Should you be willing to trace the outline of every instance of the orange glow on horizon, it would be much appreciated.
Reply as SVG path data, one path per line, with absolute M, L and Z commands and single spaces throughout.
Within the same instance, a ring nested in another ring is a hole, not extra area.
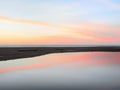
M 104 31 L 107 32 L 105 31 L 111 28 L 113 29 L 115 27 L 109 27 L 109 25 L 100 24 L 84 23 L 79 23 L 83 26 L 76 27 L 72 26 L 65 26 L 53 24 L 47 22 L 33 21 L 31 20 L 17 19 L 1 16 L 0 15 L 0 20 L 3 21 L 7 21 L 17 23 L 27 24 L 38 25 L 48 27 L 57 28 L 53 31 L 54 33 L 54 35 L 50 34 L 50 33 L 47 35 L 42 35 L 41 33 L 36 36 L 34 33 L 33 36 L 29 37 L 29 36 L 28 37 L 26 32 L 26 34 L 23 34 L 27 36 L 24 36 L 21 34 L 19 36 L 20 30 L 18 34 L 16 33 L 11 34 L 11 32 L 10 31 L 8 35 L 6 34 L 7 35 L 3 35 L 1 34 L 5 32 L 1 32 L 0 44 L 34 44 L 32 43 L 39 44 L 47 44 L 52 43 L 52 44 L 56 43 L 60 44 L 61 43 L 67 44 L 72 43 L 84 43 L 88 42 L 93 43 L 91 42 L 100 43 L 106 42 L 110 43 L 114 42 L 118 42 L 120 41 L 119 38 L 117 38 L 112 36 L 102 35 L 101 33 L 101 35 L 95 32 L 94 33 L 94 29 L 96 29 L 101 30 L 104 34 Z M 116 28 L 116 30 L 120 29 L 118 28 L 120 27 Z M 75 24 L 78 25 L 80 24 L 78 23 Z M 21 31 L 23 31 L 22 33 L 24 33 L 24 30 Z M 48 28 L 48 30 L 46 32 L 50 30 Z M 61 29 L 58 31 L 56 30 Z M 43 30 L 44 32 L 46 31 L 44 30 Z M 29 34 L 29 32 L 27 33 Z M 42 30 L 41 31 L 42 33 Z

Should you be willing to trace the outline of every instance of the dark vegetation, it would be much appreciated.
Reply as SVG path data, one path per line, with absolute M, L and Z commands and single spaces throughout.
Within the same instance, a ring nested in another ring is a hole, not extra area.
M 0 47 L 0 61 L 10 60 L 12 59 L 25 58 L 30 57 L 39 56 L 52 53 L 58 53 L 73 52 L 120 52 L 120 46 L 91 46 L 89 47 Z

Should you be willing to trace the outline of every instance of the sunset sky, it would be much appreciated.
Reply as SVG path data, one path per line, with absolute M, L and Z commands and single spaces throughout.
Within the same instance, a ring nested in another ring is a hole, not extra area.
M 120 46 L 120 0 L 0 0 L 0 47 L 5 46 L 20 46 L 24 45 L 29 46 L 36 45 L 40 46 L 51 45 L 55 46 L 59 45 L 61 46 L 67 45 L 65 46 L 72 45 L 80 46 L 91 45 L 116 45 Z M 63 88 L 73 90 L 79 90 L 85 87 L 85 89 L 92 88 L 103 90 L 110 90 L 120 88 L 120 52 L 102 52 L 97 51 L 93 52 L 82 52 L 54 53 L 46 54 L 41 56 L 25 58 L 13 59 L 6 61 L 0 61 L 0 90 L 57 90 Z M 18 52 L 13 55 L 14 51 L 12 53 L 8 53 L 8 56 L 11 57 L 16 55 L 21 57 L 22 52 Z M 4 51 L 2 56 L 2 52 L 0 58 L 4 60 Z M 25 53 L 26 56 L 30 53 Z
M 11 44 L 63 44 L 108 44 L 112 45 L 113 44 L 120 45 L 120 0 L 0 0 L 0 45 Z

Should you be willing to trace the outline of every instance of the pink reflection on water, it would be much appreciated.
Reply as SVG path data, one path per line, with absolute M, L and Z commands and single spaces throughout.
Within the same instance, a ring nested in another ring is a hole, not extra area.
M 90 66 L 110 64 L 120 64 L 120 52 L 86 52 L 82 53 L 66 53 L 52 54 L 38 57 L 34 58 L 33 57 L 33 61 L 32 59 L 33 64 L 29 64 L 18 66 L 12 66 L 4 68 L 0 68 L 0 73 L 11 72 L 11 71 L 22 70 L 32 69 L 39 68 L 45 68 L 54 66 L 59 65 L 70 63 L 76 63 L 76 62 L 80 64 L 81 67 L 81 65 L 86 66 Z

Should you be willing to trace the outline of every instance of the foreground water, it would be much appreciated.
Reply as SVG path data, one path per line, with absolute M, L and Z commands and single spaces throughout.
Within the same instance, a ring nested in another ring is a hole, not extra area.
M 10 61 L 0 62 L 0 90 L 7 90 L 5 89 L 11 90 L 9 89 L 21 90 L 25 89 L 26 90 L 34 90 L 39 89 L 37 90 L 44 89 L 83 89 L 81 88 L 90 89 L 107 89 L 111 90 L 115 89 L 119 90 L 120 88 L 120 52 L 85 52 L 83 53 L 67 53 L 51 54 L 38 57 L 21 59 L 18 59 Z

